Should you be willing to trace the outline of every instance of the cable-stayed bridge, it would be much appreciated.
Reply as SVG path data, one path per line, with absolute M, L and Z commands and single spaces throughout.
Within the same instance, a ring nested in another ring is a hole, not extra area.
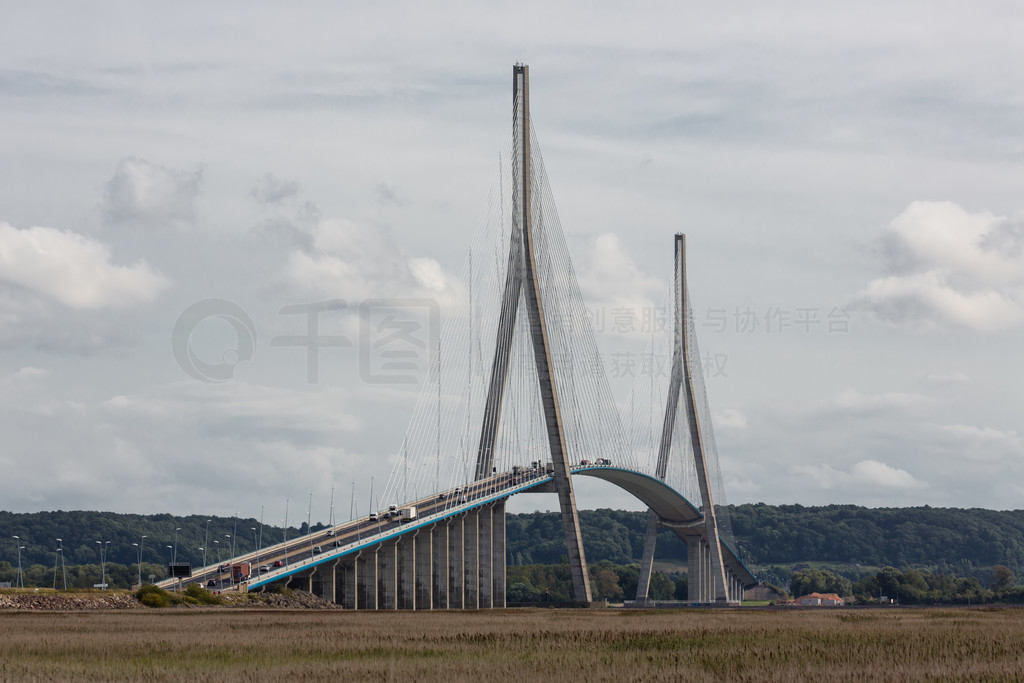
M 371 501 L 372 514 L 193 572 L 190 581 L 229 580 L 234 588 L 250 591 L 281 583 L 309 590 L 352 609 L 473 609 L 505 606 L 505 507 L 508 496 L 524 493 L 554 493 L 558 499 L 576 602 L 585 603 L 592 599 L 573 485 L 574 476 L 598 477 L 633 494 L 651 509 L 637 597 L 646 601 L 658 527 L 668 527 L 687 543 L 690 603 L 736 604 L 755 579 L 739 559 L 724 509 L 724 494 L 686 281 L 685 236 L 675 235 L 671 313 L 645 353 L 646 365 L 622 410 L 614 401 L 568 252 L 529 111 L 529 68 L 518 64 L 513 68 L 513 118 L 459 284 L 449 303 L 433 362 L 381 500 Z

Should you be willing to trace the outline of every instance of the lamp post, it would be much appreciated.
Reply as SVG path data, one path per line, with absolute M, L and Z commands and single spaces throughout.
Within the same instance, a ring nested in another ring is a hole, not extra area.
M 141 589 L 142 584 L 141 575 L 141 551 L 138 543 L 133 542 L 132 546 L 136 548 L 137 552 L 138 579 L 138 583 Z
M 206 529 L 205 534 L 204 547 L 209 547 L 209 527 L 211 520 L 207 518 L 206 523 Z M 205 566 L 205 561 L 204 564 Z
M 23 580 L 22 568 L 21 559 L 21 550 L 25 548 L 20 543 L 20 537 L 16 535 L 12 536 L 16 541 L 17 552 L 18 558 L 18 585 L 22 588 L 24 587 Z
M 262 537 L 263 529 L 264 509 L 264 505 L 261 505 L 261 511 L 259 531 L 259 539 L 257 545 L 257 552 L 260 553 L 262 549 Z
M 145 538 L 147 538 L 147 535 L 142 535 L 140 539 L 139 550 L 139 568 L 140 586 L 141 584 L 141 561 L 143 553 L 144 543 Z
M 67 591 L 66 568 L 66 561 L 63 552 L 62 543 L 62 539 L 57 538 L 59 545 L 58 551 L 60 554 L 60 558 L 62 570 L 64 590 Z
M 101 581 L 100 586 L 102 591 L 106 589 L 105 568 L 105 558 L 107 547 L 111 541 L 104 541 L 97 540 L 96 542 L 99 546 L 101 565 Z
M 288 567 L 289 561 L 288 549 L 287 545 L 288 517 L 288 512 L 290 499 L 286 498 L 286 507 L 285 516 L 283 521 L 284 525 L 284 542 L 285 564 L 286 568 Z
M 197 549 L 203 553 L 203 564 L 204 570 L 207 565 L 206 559 L 206 551 L 205 546 Z
M 311 559 L 313 556 L 312 530 L 311 527 L 311 509 L 312 503 L 313 493 L 311 490 L 309 497 L 309 504 L 307 516 L 307 531 L 311 555 Z
M 258 574 L 259 561 L 259 557 L 260 551 L 257 543 L 256 528 L 252 527 L 251 529 L 253 533 L 254 539 L 254 546 L 256 546 L 256 555 L 255 559 L 256 559 L 257 572 Z
M 229 540 L 226 542 L 231 544 L 229 550 L 229 562 L 234 561 L 233 543 L 231 534 L 225 534 L 225 538 Z M 229 571 L 230 582 L 229 585 L 233 586 L 234 580 L 233 571 Z
M 176 557 L 177 539 L 178 533 L 181 529 L 180 526 L 179 528 L 175 528 L 174 545 L 172 556 L 172 563 L 176 563 Z

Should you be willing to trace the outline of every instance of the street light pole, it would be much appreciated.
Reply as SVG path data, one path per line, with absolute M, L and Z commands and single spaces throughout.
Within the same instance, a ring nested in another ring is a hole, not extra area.
M 141 574 L 141 552 L 138 543 L 133 542 L 132 546 L 136 547 L 137 553 L 138 579 L 140 589 L 142 585 Z
M 229 562 L 233 562 L 234 558 L 234 546 L 231 534 L 224 534 L 231 544 L 229 558 Z M 229 575 L 230 581 L 229 585 L 233 586 L 234 582 L 234 574 L 233 570 L 229 567 Z
M 311 490 L 309 497 L 309 506 L 307 516 L 307 531 L 309 542 L 311 557 L 312 559 L 313 553 L 312 535 L 311 522 L 311 510 L 313 494 Z
M 286 569 L 289 564 L 289 559 L 287 543 L 288 521 L 288 514 L 290 498 L 286 498 L 286 508 L 284 520 L 284 542 L 285 564 Z
M 18 579 L 17 584 L 23 588 L 23 584 L 20 551 L 24 547 L 20 545 L 20 537 L 16 535 L 11 536 L 16 540 L 16 545 L 18 557 Z
M 257 545 L 257 553 L 261 552 L 262 548 L 262 538 L 264 519 L 264 505 L 261 504 L 261 511 L 259 531 L 259 539 Z
M 177 542 L 178 532 L 182 529 L 178 528 L 175 528 L 174 547 L 172 557 L 172 563 L 176 563 L 176 556 Z
M 206 551 L 205 546 L 197 549 L 203 553 L 203 564 L 204 570 L 207 565 L 206 558 Z
M 256 528 L 252 527 L 251 529 L 253 533 L 254 539 L 254 545 L 257 545 L 256 554 L 256 560 L 257 572 L 258 574 L 259 563 L 259 559 L 260 552 L 257 543 Z
M 61 565 L 62 569 L 64 590 L 67 591 L 66 568 L 66 561 L 63 552 L 62 543 L 62 539 L 58 538 L 57 540 L 60 545 L 58 550 L 60 554 Z
M 139 573 L 140 587 L 141 585 L 141 562 L 143 553 L 144 543 L 145 538 L 147 538 L 147 535 L 142 535 L 140 539 L 139 550 Z
M 100 586 L 102 591 L 106 589 L 105 568 L 105 564 L 106 546 L 109 545 L 110 541 L 105 542 L 97 540 L 96 542 L 99 546 L 101 565 L 101 581 Z

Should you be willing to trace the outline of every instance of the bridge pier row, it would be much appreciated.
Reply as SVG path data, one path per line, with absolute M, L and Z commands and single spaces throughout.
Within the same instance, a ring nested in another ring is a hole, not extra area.
M 706 545 L 700 536 L 690 536 L 686 538 L 687 546 L 688 588 L 687 602 L 694 604 L 706 603 L 709 592 L 707 588 L 709 573 L 706 569 L 707 554 L 705 550 Z

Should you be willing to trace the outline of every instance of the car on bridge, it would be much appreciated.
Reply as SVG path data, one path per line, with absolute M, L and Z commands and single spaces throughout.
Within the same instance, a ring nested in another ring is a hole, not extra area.
M 282 560 L 278 560 L 274 562 L 272 566 L 275 568 L 283 567 L 285 565 L 284 564 Z
M 259 569 L 260 573 L 264 573 L 272 571 L 270 565 L 263 564 L 265 565 L 261 565 Z

